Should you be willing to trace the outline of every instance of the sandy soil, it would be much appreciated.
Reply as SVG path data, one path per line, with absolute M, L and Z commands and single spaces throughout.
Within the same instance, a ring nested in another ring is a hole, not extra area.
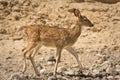
M 26 40 L 25 37 L 23 39 L 23 32 L 18 30 L 21 26 L 35 24 L 45 24 L 50 26 L 68 28 L 72 28 L 75 23 L 75 19 L 76 19 L 73 14 L 69 13 L 67 10 L 71 8 L 76 8 L 80 10 L 82 15 L 84 15 L 88 17 L 94 24 L 94 28 L 83 27 L 82 33 L 77 42 L 73 46 L 79 55 L 80 60 L 84 67 L 90 69 L 88 70 L 92 70 L 92 75 L 100 74 L 101 71 L 105 70 L 106 74 L 111 72 L 112 65 L 114 65 L 114 71 L 116 71 L 120 74 L 120 2 L 113 4 L 108 4 L 97 2 L 92 2 L 74 3 L 67 1 L 62 0 L 56 1 L 51 1 L 41 2 L 38 0 L 33 0 L 31 3 L 29 0 L 23 1 L 25 0 L 16 0 L 10 1 L 12 0 L 5 1 L 0 1 L 0 80 L 8 80 L 9 77 L 13 74 L 22 70 L 22 63 L 23 63 L 21 59 L 21 50 L 24 48 Z M 39 51 L 35 58 L 36 64 L 39 67 L 40 64 L 45 68 L 48 73 L 53 71 L 54 65 L 49 65 L 47 61 L 48 58 L 55 55 L 56 49 L 46 47 L 42 47 Z M 73 67 L 77 65 L 75 58 L 70 54 L 66 51 L 64 50 L 62 53 L 61 63 L 59 64 L 59 68 L 64 68 L 68 70 L 68 71 L 71 70 L 77 73 L 78 69 Z M 28 67 L 26 72 L 24 73 L 29 76 L 28 77 L 33 75 L 34 73 L 31 63 L 30 63 L 28 59 L 28 63 L 27 65 Z M 79 80 L 81 79 L 86 80 L 87 78 L 82 79 L 84 78 L 80 77 L 80 78 L 74 76 L 70 77 L 63 76 L 61 77 L 66 77 L 66 79 L 59 79 L 62 80 Z M 44 79 L 42 78 L 42 80 L 48 80 L 46 79 L 49 77 L 44 75 Z M 41 80 L 41 79 L 32 79 L 28 78 L 27 80 Z M 89 80 L 93 80 L 93 77 L 92 79 Z M 26 79 L 21 79 L 24 80 Z

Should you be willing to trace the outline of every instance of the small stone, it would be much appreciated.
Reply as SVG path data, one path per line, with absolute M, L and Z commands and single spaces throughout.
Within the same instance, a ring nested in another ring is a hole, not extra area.
M 62 77 L 62 75 L 57 75 L 57 79 L 60 80 L 62 80 L 63 75 Z
M 26 76 L 27 75 L 25 75 L 21 72 L 16 72 L 18 73 L 13 73 L 9 78 L 8 80 L 14 80 L 12 79 L 21 80 L 23 79 L 24 80 Z
M 109 80 L 113 80 L 113 76 L 108 76 L 107 79 Z
M 11 16 L 12 15 L 11 19 L 12 18 L 14 20 L 19 20 L 21 18 L 21 14 L 18 12 L 12 12 Z
M 116 69 L 115 71 L 120 73 L 120 69 Z
M 48 80 L 56 80 L 58 79 L 54 76 L 50 76 L 49 78 L 48 76 Z
M 54 56 L 49 56 L 47 59 L 47 61 L 52 61 L 50 62 L 54 61 L 55 63 L 56 60 Z
M 22 38 L 23 37 L 15 36 L 11 39 L 16 40 L 21 40 Z
M 78 68 L 80 66 L 77 64 L 75 65 L 73 65 L 72 68 Z
M 93 70 L 92 70 L 94 74 L 99 74 L 99 70 L 95 69 Z
M 12 9 L 15 11 L 19 12 L 20 10 L 21 9 L 17 6 L 14 6 Z
M 65 74 L 70 75 L 74 75 L 76 73 L 72 70 L 68 70 L 70 71 L 65 71 Z
M 70 80 L 66 77 L 62 77 L 62 80 Z
M 45 69 L 41 69 L 40 72 L 42 74 L 47 74 L 47 70 Z
M 101 80 L 108 80 L 107 77 L 103 77 Z
M 116 75 L 118 76 L 115 76 L 115 80 L 120 80 L 120 75 Z
M 57 72 L 59 73 L 63 72 L 67 70 L 65 67 L 58 67 Z
M 44 61 L 45 59 L 46 58 L 42 57 L 41 56 L 40 61 Z
M 80 77 L 76 77 L 75 80 L 81 80 Z
M 56 62 L 48 61 L 47 64 L 50 65 L 54 65 L 55 63 Z
M 47 76 L 52 76 L 54 74 L 52 72 L 48 72 Z
M 80 78 L 80 80 L 86 80 L 86 78 Z

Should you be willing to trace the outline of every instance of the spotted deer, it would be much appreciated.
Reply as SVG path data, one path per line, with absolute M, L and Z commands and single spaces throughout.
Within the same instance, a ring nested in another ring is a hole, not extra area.
M 81 33 L 81 30 L 83 25 L 91 27 L 93 26 L 93 23 L 86 17 L 82 15 L 81 14 L 79 10 L 74 8 L 72 9 L 67 10 L 72 13 L 74 13 L 75 17 L 77 17 L 76 25 L 72 28 L 60 28 L 52 27 L 44 25 L 36 25 L 24 26 L 24 28 L 23 29 L 26 34 L 28 38 L 27 43 L 28 43 L 26 47 L 22 50 L 22 54 L 24 63 L 23 68 L 23 72 L 27 71 L 26 70 L 26 54 L 30 55 L 29 56 L 29 58 L 33 66 L 34 70 L 37 76 L 38 74 L 39 76 L 39 71 L 37 69 L 35 65 L 34 58 L 35 55 L 38 51 L 44 44 L 44 46 L 55 47 L 57 49 L 56 54 L 56 61 L 53 74 L 56 76 L 56 72 L 58 65 L 59 61 L 60 63 L 61 53 L 63 49 L 65 49 L 74 56 L 78 64 L 80 69 L 82 69 L 82 65 L 80 61 L 79 60 L 78 54 L 76 52 L 72 47 L 72 46 L 77 40 Z

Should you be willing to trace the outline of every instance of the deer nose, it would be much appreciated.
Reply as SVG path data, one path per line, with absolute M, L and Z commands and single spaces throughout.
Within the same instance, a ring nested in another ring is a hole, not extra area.
M 94 25 L 95 24 L 91 24 L 90 27 L 93 27 Z

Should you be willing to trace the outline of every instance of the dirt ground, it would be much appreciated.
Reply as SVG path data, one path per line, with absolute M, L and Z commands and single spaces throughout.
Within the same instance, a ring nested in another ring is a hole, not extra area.
M 66 51 L 64 49 L 62 52 L 61 60 L 60 64 L 59 62 L 57 79 L 60 80 L 120 80 L 120 2 L 114 3 L 115 4 L 110 4 L 98 2 L 83 2 L 81 3 L 71 2 L 68 0 L 64 1 L 64 0 L 49 1 L 32 0 L 0 0 L 0 80 L 8 80 L 12 75 L 12 78 L 17 76 L 13 76 L 17 74 L 20 76 L 19 72 L 23 71 L 22 70 L 23 64 L 21 55 L 21 51 L 24 47 L 26 43 L 26 39 L 23 35 L 23 31 L 18 31 L 21 26 L 35 24 L 43 24 L 55 27 L 70 28 L 72 28 L 75 23 L 76 17 L 75 19 L 74 15 L 68 12 L 68 9 L 75 8 L 79 9 L 82 15 L 84 15 L 90 19 L 94 24 L 94 28 L 89 28 L 85 26 L 83 26 L 82 33 L 73 47 L 77 52 L 80 60 L 83 65 L 83 67 L 89 69 L 85 71 L 82 73 L 88 76 L 83 76 L 79 75 L 78 70 L 77 63 L 74 57 Z M 41 64 L 44 70 L 45 71 L 41 72 L 42 76 L 38 77 L 36 77 L 32 66 L 28 58 L 27 62 L 28 62 L 27 66 L 27 70 L 23 75 L 23 77 L 18 79 L 18 78 L 11 80 L 53 80 L 48 78 L 50 77 L 49 73 L 53 72 L 54 67 L 54 63 L 50 64 L 47 60 L 50 56 L 55 56 L 56 49 L 43 46 L 39 51 L 39 52 L 35 57 L 36 64 L 39 70 L 40 71 L 41 71 L 39 67 L 40 67 Z M 88 73 L 90 72 L 91 74 Z

